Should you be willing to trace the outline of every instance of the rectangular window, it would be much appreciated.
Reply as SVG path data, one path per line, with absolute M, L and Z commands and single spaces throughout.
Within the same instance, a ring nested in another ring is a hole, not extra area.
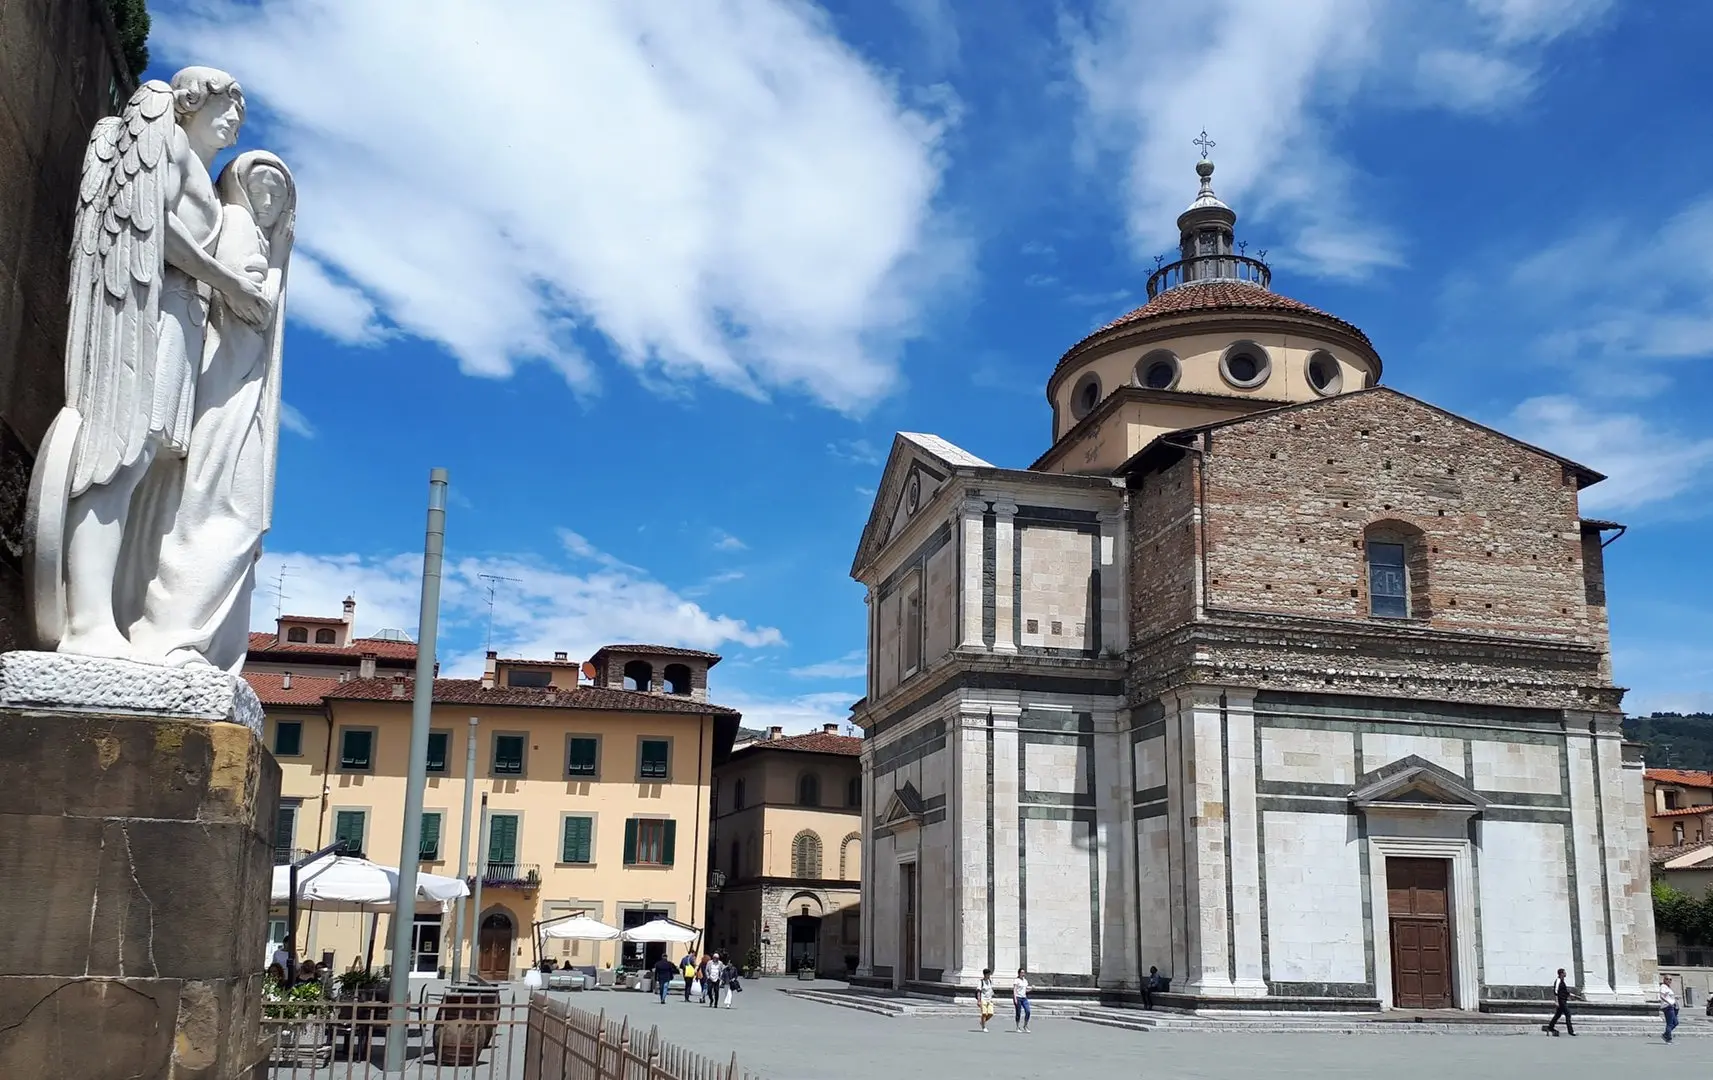
M 340 734 L 340 767 L 342 771 L 353 772 L 368 772 L 373 770 L 373 754 L 375 738 L 374 729 L 343 729 Z
M 639 751 L 639 775 L 645 779 L 666 779 L 669 772 L 670 741 L 663 739 L 641 739 Z
M 298 721 L 276 721 L 273 752 L 276 757 L 295 757 L 302 755 L 302 723 Z
M 1408 583 L 1405 562 L 1405 545 L 1394 543 L 1368 542 L 1367 547 L 1371 614 L 1380 617 L 1406 618 L 1409 614 Z
M 914 582 L 908 589 L 903 601 L 901 634 L 902 644 L 902 668 L 906 675 L 921 667 L 922 651 L 921 636 L 922 632 L 921 599 L 919 587 Z
M 517 862 L 518 852 L 519 817 L 514 814 L 492 814 L 490 818 L 490 833 L 487 858 L 490 868 L 496 865 L 511 866 Z
M 431 731 L 428 738 L 426 758 L 426 771 L 431 774 L 446 774 L 448 770 L 448 753 L 450 733 L 445 731 Z
M 1667 789 L 1664 793 L 1664 803 L 1667 810 L 1679 809 L 1679 791 Z
M 366 810 L 337 810 L 335 814 L 333 839 L 344 843 L 345 847 L 342 853 L 349 855 L 360 855 L 365 852 Z
M 626 865 L 639 866 L 670 866 L 674 863 L 676 822 L 670 819 L 633 819 L 625 821 L 624 861 Z
M 277 810 L 274 833 L 275 865 L 285 865 L 293 861 L 296 824 L 299 807 L 297 802 L 281 801 Z
M 587 864 L 592 862 L 593 818 L 581 816 L 569 816 L 563 819 L 563 831 L 561 861 L 570 864 Z
M 574 737 L 569 738 L 567 770 L 568 775 L 575 776 L 593 777 L 598 774 L 599 740 L 593 737 Z
M 522 735 L 496 734 L 494 738 L 493 757 L 493 776 L 521 776 L 524 772 L 526 737 Z
M 440 860 L 440 843 L 443 814 L 439 811 L 423 811 L 421 825 L 419 858 L 423 861 L 435 862 Z

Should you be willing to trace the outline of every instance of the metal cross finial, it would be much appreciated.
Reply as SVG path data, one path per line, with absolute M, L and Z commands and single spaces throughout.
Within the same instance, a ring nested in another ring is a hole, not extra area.
M 1154 258 L 1154 262 L 1156 271 L 1160 268 L 1164 260 L 1164 256 L 1157 254 Z
M 1268 249 L 1258 249 L 1258 257 L 1261 261 L 1265 261 Z
M 1201 148 L 1201 158 L 1206 161 L 1209 158 L 1211 150 L 1217 145 L 1214 141 L 1210 139 L 1205 129 L 1203 129 L 1197 138 L 1191 141 Z
M 1238 243 L 1238 248 L 1240 255 L 1246 255 L 1247 241 L 1245 240 Z

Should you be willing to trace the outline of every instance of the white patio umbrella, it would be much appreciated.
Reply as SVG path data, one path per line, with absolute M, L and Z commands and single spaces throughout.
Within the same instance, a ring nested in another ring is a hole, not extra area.
M 370 913 L 393 913 L 397 909 L 398 869 L 355 857 L 333 855 L 315 861 L 298 869 L 297 900 L 311 904 L 324 911 Z M 442 912 L 448 902 L 470 893 L 464 880 L 419 871 L 415 912 L 427 914 Z M 287 903 L 291 898 L 291 870 L 289 866 L 275 865 L 273 872 L 271 898 L 273 903 Z M 376 926 L 372 920 L 365 969 L 371 965 Z
M 540 931 L 544 938 L 591 941 L 608 941 L 620 937 L 622 931 L 586 914 L 579 914 L 542 924 Z
M 665 918 L 658 918 L 642 925 L 623 931 L 622 938 L 627 941 L 639 943 L 689 943 L 698 940 L 702 932 L 694 927 Z

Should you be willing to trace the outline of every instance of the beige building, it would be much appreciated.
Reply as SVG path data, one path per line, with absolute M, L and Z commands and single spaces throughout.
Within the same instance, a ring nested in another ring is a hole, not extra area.
M 1647 811 L 1647 825 L 1650 846 L 1657 848 L 1677 848 L 1713 840 L 1713 773 L 1661 768 L 1646 770 L 1644 774 L 1644 801 Z
M 417 652 L 415 644 L 402 630 L 382 630 L 366 638 L 354 635 L 356 600 L 347 596 L 340 618 L 288 615 L 278 617 L 275 632 L 251 632 L 244 671 L 343 679 L 400 673 L 413 676 Z
M 762 738 L 739 745 L 715 767 L 711 861 L 723 886 L 711 897 L 707 937 L 712 946 L 745 962 L 754 949 L 762 974 L 786 974 L 808 967 L 824 976 L 843 976 L 855 971 L 859 954 L 861 867 L 861 739 L 838 734 L 838 725 L 827 724 L 822 731 L 788 737 L 776 726 Z
M 515 977 L 536 960 L 532 929 L 538 921 L 581 910 L 621 928 L 662 915 L 700 926 L 703 920 L 712 761 L 732 746 L 740 714 L 707 701 L 707 670 L 720 660 L 715 654 L 662 646 L 603 647 L 590 662 L 592 681 L 563 652 L 547 662 L 490 658 L 482 679 L 436 679 L 419 866 L 425 871 L 457 877 L 466 783 L 476 783 L 470 845 L 471 880 L 481 879 L 480 910 L 467 916 L 465 940 L 454 946 L 452 913 L 417 916 L 412 971 L 431 976 L 451 967 L 454 947 L 462 948 L 464 969 L 494 980 Z M 268 711 L 266 738 L 282 768 L 282 795 L 276 837 L 278 861 L 342 840 L 379 864 L 398 865 L 414 681 L 405 675 L 301 675 L 294 671 L 246 672 Z M 361 962 L 373 933 L 375 964 L 390 963 L 388 917 L 304 911 L 297 938 L 307 956 L 332 952 L 338 969 Z M 638 945 L 552 942 L 547 956 L 573 966 L 637 964 L 650 959 Z M 284 939 L 286 911 L 274 910 L 271 938 Z M 490 815 L 485 837 L 478 822 L 484 794 Z M 475 772 L 466 767 L 473 737 Z

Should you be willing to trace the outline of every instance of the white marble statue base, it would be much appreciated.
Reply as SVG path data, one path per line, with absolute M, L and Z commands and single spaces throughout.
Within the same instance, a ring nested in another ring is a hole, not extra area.
M 125 660 L 33 651 L 16 651 L 0 654 L 0 707 L 78 712 L 105 712 L 196 719 L 243 724 L 261 736 L 264 709 L 246 681 L 209 666 L 165 667 Z

